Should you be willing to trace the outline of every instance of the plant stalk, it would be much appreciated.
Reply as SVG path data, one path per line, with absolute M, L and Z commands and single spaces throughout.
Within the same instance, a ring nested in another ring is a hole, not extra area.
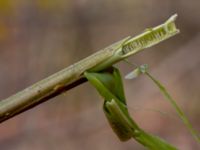
M 84 59 L 83 59 L 76 63 L 38 82 L 12 96 L 0 101 L 0 123 L 39 104 L 48 100 L 74 87 L 87 81 L 83 76 L 83 73 L 87 70 L 97 72 L 103 70 L 124 59 L 141 51 L 144 49 L 154 45 L 175 35 L 179 32 L 174 23 L 177 16 L 176 14 L 169 18 L 166 22 L 156 27 L 146 30 L 141 34 L 133 38 L 129 37 L 125 38 L 119 42 L 115 43 L 108 47 L 99 51 Z

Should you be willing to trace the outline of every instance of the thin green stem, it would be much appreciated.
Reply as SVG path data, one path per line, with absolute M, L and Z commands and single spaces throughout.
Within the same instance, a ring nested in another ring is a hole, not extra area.
M 199 144 L 200 142 L 200 137 L 196 131 L 194 129 L 192 125 L 189 120 L 188 120 L 186 116 L 182 110 L 177 104 L 176 102 L 167 91 L 165 87 L 157 80 L 149 73 L 147 71 L 145 74 L 158 86 L 161 92 L 172 105 L 175 109 L 180 118 L 188 129 L 194 138 Z

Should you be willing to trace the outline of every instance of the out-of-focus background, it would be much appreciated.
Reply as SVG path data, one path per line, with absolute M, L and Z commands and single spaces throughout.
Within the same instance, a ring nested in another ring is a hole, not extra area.
M 200 131 L 200 122 L 199 118 L 200 112 L 200 67 L 200 18 L 200 1 L 196 0 L 166 0 L 164 1 L 158 0 L 54 0 L 0 0 L 0 99 L 3 99 L 48 76 L 89 55 L 129 35 L 136 35 L 143 31 L 146 27 L 152 27 L 164 22 L 170 16 L 177 12 L 179 16 L 177 22 L 178 28 L 181 30 L 181 34 L 144 51 L 130 58 L 130 61 L 139 64 L 148 63 L 150 67 L 150 72 L 160 80 L 161 80 L 185 112 L 196 129 Z M 95 150 L 141 150 L 145 149 L 133 140 L 123 143 L 119 141 L 109 126 L 102 110 L 102 100 L 98 94 L 92 86 L 86 83 L 7 121 L 0 125 L 0 150 Z M 153 83 L 144 76 L 139 77 L 141 78 L 129 81 L 124 81 L 129 108 L 132 116 L 142 128 L 165 139 L 182 150 L 196 150 L 200 148 L 188 132 L 177 116 L 175 112 L 165 100 Z M 132 69 L 130 66 L 124 63 L 117 64 L 124 75 Z

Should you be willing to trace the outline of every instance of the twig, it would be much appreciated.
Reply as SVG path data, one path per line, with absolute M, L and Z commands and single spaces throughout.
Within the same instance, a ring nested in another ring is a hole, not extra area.
M 179 33 L 179 31 L 176 27 L 174 22 L 177 16 L 178 15 L 174 15 L 168 19 L 165 23 L 153 28 L 147 30 L 141 34 L 137 36 L 132 38 L 128 37 L 106 48 L 97 52 L 90 56 L 52 75 L 27 88 L 20 92 L 1 101 L 0 102 L 0 123 L 16 115 L 56 96 L 86 81 L 87 80 L 83 77 L 83 73 L 87 70 L 97 72 L 105 69 L 117 62 L 137 53 L 144 49 L 154 45 Z

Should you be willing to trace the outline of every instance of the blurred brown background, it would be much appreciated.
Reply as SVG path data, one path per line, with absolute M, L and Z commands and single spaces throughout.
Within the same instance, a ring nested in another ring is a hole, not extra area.
M 200 100 L 200 67 L 200 18 L 200 1 L 196 0 L 166 0 L 164 1 L 158 0 L 55 0 L 0 0 L 0 99 L 3 99 L 46 77 L 91 54 L 104 47 L 129 35 L 136 35 L 148 27 L 152 27 L 163 22 L 170 16 L 177 12 L 179 16 L 177 22 L 178 27 L 182 33 L 129 59 L 138 64 L 148 63 L 150 66 L 150 72 L 164 83 L 170 92 L 184 110 L 196 129 L 200 130 L 199 110 Z M 0 125 L 0 150 L 95 150 L 142 150 L 145 149 L 133 140 L 123 143 L 119 141 L 110 128 L 104 115 L 102 109 L 102 100 L 92 86 L 86 83 L 68 92 L 38 106 L 5 122 Z M 131 114 L 138 124 L 146 130 L 162 137 L 182 150 L 196 150 L 200 148 L 177 117 L 174 111 L 169 104 L 164 99 L 155 85 L 144 76 L 137 79 L 129 81 L 124 81 L 128 103 Z M 117 64 L 124 75 L 133 68 L 124 63 Z M 159 113 L 158 109 L 167 115 Z

